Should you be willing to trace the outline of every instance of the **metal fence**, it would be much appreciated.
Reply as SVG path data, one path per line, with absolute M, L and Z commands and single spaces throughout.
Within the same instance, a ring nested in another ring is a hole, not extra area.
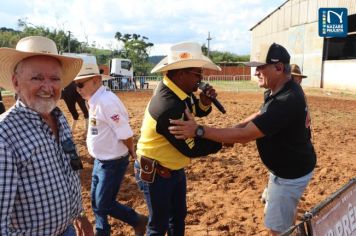
M 241 91 L 256 91 L 260 90 L 256 82 L 251 81 L 251 75 L 211 75 L 203 77 L 203 81 L 207 82 L 213 86 L 218 90 L 223 91 L 232 91 L 236 92 Z M 127 91 L 131 90 L 132 91 L 150 89 L 152 90 L 155 89 L 159 81 L 163 80 L 163 76 L 136 76 L 132 79 L 126 78 L 114 78 L 108 81 L 104 81 L 104 85 L 114 91 L 121 90 Z

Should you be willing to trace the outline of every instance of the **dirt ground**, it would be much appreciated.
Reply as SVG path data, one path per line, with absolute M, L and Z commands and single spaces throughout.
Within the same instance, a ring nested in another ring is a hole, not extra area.
M 222 150 L 217 154 L 202 158 L 194 159 L 190 166 L 186 168 L 188 187 L 187 201 L 188 207 L 188 215 L 186 219 L 186 235 L 268 235 L 263 225 L 263 205 L 260 201 L 261 194 L 267 182 L 267 172 L 260 160 L 254 142 L 244 145 L 236 144 L 234 147 Z M 312 118 L 313 141 L 317 154 L 318 160 L 313 179 L 303 195 L 298 212 L 298 219 L 307 211 L 311 209 L 354 177 L 356 172 L 356 101 L 355 96 L 340 96 L 340 94 L 333 94 L 306 90 L 307 96 Z M 262 102 L 262 92 L 256 92 L 251 93 L 243 92 L 237 93 L 219 92 L 219 99 L 225 107 L 228 112 L 224 115 L 215 110 L 201 122 L 219 127 L 232 126 L 258 109 Z M 85 168 L 81 174 L 84 205 L 90 220 L 94 225 L 94 219 L 90 204 L 90 194 L 91 174 L 93 162 L 86 149 L 85 140 L 84 122 L 81 114 L 80 121 L 74 134 L 75 140 L 83 160 Z M 141 124 L 145 108 L 153 92 L 147 91 L 145 92 L 121 92 L 117 94 L 127 107 L 131 119 L 130 123 L 134 131 L 136 141 L 139 137 Z M 140 213 L 147 214 L 147 209 L 142 194 L 138 189 L 133 176 L 133 162 L 131 162 L 117 199 L 121 202 L 136 209 Z M 131 227 L 111 217 L 112 235 L 134 235 Z M 14 102 L 12 97 L 4 97 L 5 107 L 9 108 Z M 71 122 L 71 117 L 62 100 L 59 105 Z

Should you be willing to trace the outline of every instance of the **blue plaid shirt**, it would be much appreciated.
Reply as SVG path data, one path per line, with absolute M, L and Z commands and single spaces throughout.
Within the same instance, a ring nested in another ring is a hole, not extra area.
M 57 119 L 59 138 L 59 144 L 51 130 L 38 113 L 28 108 L 22 102 L 18 101 L 11 109 L 0 116 L 0 235 L 34 235 L 38 236 L 45 235 L 60 235 L 72 222 L 82 210 L 81 187 L 78 171 L 73 171 L 70 165 L 70 155 L 64 153 L 61 143 L 68 139 L 72 139 L 70 128 L 62 112 L 57 107 L 51 112 Z

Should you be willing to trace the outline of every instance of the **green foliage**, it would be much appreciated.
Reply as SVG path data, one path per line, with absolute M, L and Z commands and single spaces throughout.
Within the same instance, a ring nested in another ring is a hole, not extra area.
M 37 26 L 30 23 L 25 19 L 18 19 L 18 25 L 21 30 L 16 30 L 4 27 L 0 27 L 0 47 L 7 47 L 14 48 L 20 38 L 35 35 L 44 36 L 50 38 L 56 42 L 58 49 L 60 53 L 66 52 L 79 53 L 88 53 L 96 56 L 98 64 L 104 64 L 108 65 L 110 60 L 113 58 L 127 58 L 131 60 L 136 74 L 148 74 L 155 64 L 157 64 L 164 56 L 154 56 L 149 59 L 149 50 L 155 44 L 148 42 L 148 38 L 135 33 L 131 34 L 123 34 L 116 31 L 115 38 L 123 44 L 123 48 L 119 50 L 97 49 L 95 40 L 90 46 L 85 42 L 80 42 L 67 31 L 60 29 L 51 30 L 50 28 L 43 26 Z M 249 55 L 244 55 L 240 56 L 229 52 L 210 51 L 209 57 L 216 63 L 227 62 L 238 62 L 249 61 Z M 201 49 L 205 55 L 207 55 L 208 49 L 204 44 Z
M 214 51 L 210 51 L 209 56 L 211 60 L 215 63 L 230 62 L 245 62 L 250 60 L 250 56 L 248 55 L 238 55 L 233 53 L 227 52 Z M 208 54 L 208 49 L 205 44 L 202 46 L 202 50 L 205 56 L 206 55 Z
M 149 55 L 149 50 L 154 44 L 150 42 L 145 41 L 149 39 L 147 37 L 136 34 L 124 34 L 123 36 L 121 32 L 116 32 L 115 37 L 117 40 L 123 43 L 123 48 L 119 52 L 118 56 L 123 58 L 127 58 L 131 60 L 136 74 L 147 74 L 152 66 L 148 61 Z
M 16 44 L 20 38 L 19 33 L 11 29 L 9 30 L 1 30 L 4 28 L 1 28 L 0 33 L 0 47 L 6 47 L 13 48 L 17 45 Z
M 52 30 L 44 26 L 36 26 L 26 22 L 27 21 L 19 19 L 21 20 L 18 21 L 18 26 L 23 29 L 21 33 L 20 32 L 21 38 L 24 37 L 35 35 L 44 36 L 49 38 L 56 42 L 57 46 L 59 52 L 64 53 L 62 52 L 83 53 L 88 52 L 86 45 L 80 42 L 75 38 L 71 35 L 69 31 L 67 32 L 61 29 L 57 30 L 57 29 Z
M 211 58 L 213 62 L 217 63 L 226 62 L 244 62 L 249 61 L 250 56 L 248 55 L 242 55 L 240 56 L 233 53 L 227 52 L 211 51 L 210 54 L 210 58 Z
M 115 57 L 115 52 L 107 49 L 106 49 L 88 48 L 89 54 L 94 55 L 96 57 L 98 65 L 109 65 L 109 61 L 113 58 Z

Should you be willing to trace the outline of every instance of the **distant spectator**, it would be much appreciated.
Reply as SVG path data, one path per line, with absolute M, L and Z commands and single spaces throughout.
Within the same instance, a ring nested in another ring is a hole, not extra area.
M 296 64 L 291 64 L 291 74 L 292 78 L 296 83 L 300 84 L 302 83 L 302 79 L 307 78 L 307 76 L 302 74 L 300 69 L 298 65 Z
M 134 72 L 132 80 L 134 88 L 133 86 L 133 89 L 137 90 L 138 88 L 136 82 L 136 73 Z
M 89 116 L 87 107 L 85 101 L 77 91 L 76 86 L 74 82 L 71 82 L 69 85 L 62 90 L 61 97 L 65 102 L 70 113 L 71 113 L 73 120 L 71 128 L 72 128 L 72 132 L 74 132 L 79 116 L 79 114 L 76 109 L 76 104 L 78 104 L 82 112 L 83 112 L 86 124 L 85 127 L 87 130 L 88 118 Z
M 140 89 L 144 89 L 144 88 L 146 84 L 146 89 L 148 89 L 148 83 L 146 81 L 145 75 L 143 74 L 139 77 L 140 79 Z

